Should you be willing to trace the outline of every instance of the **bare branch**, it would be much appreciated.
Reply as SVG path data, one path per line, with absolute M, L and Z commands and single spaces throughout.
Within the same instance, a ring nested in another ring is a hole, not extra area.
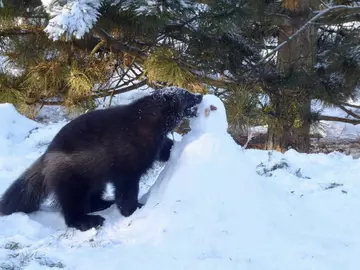
M 35 27 L 31 28 L 13 28 L 0 30 L 0 37 L 11 36 L 16 36 L 34 34 L 43 34 L 43 28 L 38 28 Z
M 360 115 L 359 115 L 352 111 L 341 105 L 338 105 L 338 107 L 349 115 L 357 119 L 360 119 Z
M 332 12 L 321 18 L 317 21 L 318 23 L 329 24 L 340 24 L 348 22 L 356 21 L 360 21 L 360 7 L 358 6 L 354 6 L 338 5 L 332 7 Z M 316 11 L 314 12 L 318 14 L 322 12 L 320 11 Z
M 40 105 L 41 103 L 41 107 L 48 105 L 48 106 L 63 105 L 64 103 L 64 101 L 63 100 L 51 101 L 44 100 L 40 100 L 39 103 Z M 38 102 L 34 102 L 30 103 L 25 103 L 28 105 L 33 105 L 37 103 Z
M 120 94 L 123 93 L 128 92 L 132 90 L 134 90 L 138 88 L 147 84 L 147 81 L 145 80 L 142 81 L 136 84 L 131 85 L 127 87 L 123 88 L 113 91 L 104 91 L 93 96 L 95 98 L 103 97 Z
M 342 103 L 343 107 L 344 106 L 355 108 L 360 109 L 360 105 L 356 105 L 347 103 Z
M 321 115 L 317 117 L 318 122 L 319 121 L 331 121 L 347 123 L 351 124 L 356 125 L 360 124 L 360 119 L 351 119 L 339 117 L 331 116 Z
M 343 17 L 341 16 L 327 18 L 323 18 L 317 22 L 323 24 L 328 25 L 337 25 L 351 22 L 360 21 L 360 14 L 355 14 L 351 15 L 348 15 Z
M 135 62 L 136 57 L 135 59 L 134 57 L 132 64 L 131 62 L 131 66 L 128 67 L 127 70 L 123 70 L 123 73 L 120 78 L 119 78 L 117 83 L 114 89 L 114 90 L 119 87 L 121 83 L 124 79 L 127 75 L 128 76 L 129 71 L 132 70 L 132 66 Z M 134 72 L 135 76 L 136 74 L 135 80 L 139 78 L 142 74 L 141 72 L 139 75 Z
M 125 44 L 115 39 L 109 35 L 106 31 L 101 28 L 96 27 L 92 29 L 92 32 L 97 35 L 109 45 L 113 51 L 118 52 L 124 52 L 136 57 L 142 58 L 147 57 L 147 54 L 140 49 L 136 47 Z

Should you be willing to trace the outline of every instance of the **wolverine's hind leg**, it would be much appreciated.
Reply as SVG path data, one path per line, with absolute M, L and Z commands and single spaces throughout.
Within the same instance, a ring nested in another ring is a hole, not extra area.
M 67 226 L 76 228 L 82 231 L 88 230 L 94 227 L 102 226 L 105 220 L 102 216 L 98 215 L 87 215 L 86 213 L 89 207 L 89 201 L 91 188 L 90 184 L 87 180 L 70 173 L 65 174 L 58 174 L 55 182 L 54 189 L 56 196 L 61 207 L 64 218 Z

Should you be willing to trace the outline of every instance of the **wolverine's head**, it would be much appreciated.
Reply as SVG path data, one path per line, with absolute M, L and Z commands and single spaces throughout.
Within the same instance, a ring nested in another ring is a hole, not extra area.
M 164 117 L 166 118 L 167 126 L 172 129 L 179 125 L 181 121 L 185 118 L 195 117 L 197 114 L 197 105 L 202 102 L 203 96 L 199 94 L 195 94 L 188 91 L 184 89 L 176 87 L 168 87 L 155 91 L 153 95 L 159 103 L 163 110 Z
M 200 94 L 195 94 L 188 91 L 182 88 L 174 87 L 168 87 L 155 91 L 156 95 L 160 96 L 163 100 L 168 105 L 174 110 L 173 113 L 179 113 L 183 117 L 192 117 L 196 116 L 196 111 L 197 105 L 201 103 L 203 96 Z
M 199 94 L 194 94 L 187 91 L 185 91 L 183 99 L 184 99 L 183 103 L 184 109 L 183 109 L 185 118 L 186 117 L 193 117 L 197 115 L 197 105 L 201 103 L 203 98 L 203 96 Z

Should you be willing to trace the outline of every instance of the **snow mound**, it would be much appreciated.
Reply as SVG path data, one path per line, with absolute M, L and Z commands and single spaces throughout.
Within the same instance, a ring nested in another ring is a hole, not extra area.
M 216 96 L 210 95 L 204 95 L 202 103 L 198 107 L 198 117 L 191 119 L 190 123 L 191 131 L 183 137 L 181 141 L 174 144 L 170 159 L 152 188 L 146 196 L 149 196 L 149 204 L 155 204 L 159 203 L 160 197 L 165 194 L 171 196 L 173 195 L 164 190 L 171 180 L 173 176 L 177 178 L 182 176 L 183 173 L 187 173 L 192 176 L 194 175 L 201 176 L 200 179 L 215 178 L 214 172 L 222 173 L 227 169 L 220 166 L 231 166 L 231 163 L 227 163 L 228 159 L 237 154 L 241 147 L 235 144 L 233 140 L 226 130 L 228 126 L 224 105 Z M 210 105 L 216 106 L 217 110 L 211 111 L 207 117 L 205 111 L 210 108 Z M 184 183 L 188 180 L 179 181 L 180 186 L 188 187 L 187 184 L 193 185 L 195 183 Z M 224 148 L 231 151 L 225 155 L 219 154 Z M 204 171 L 203 164 L 207 167 Z M 211 171 L 212 176 L 207 175 Z M 194 177 L 186 177 L 189 180 Z M 146 201 L 147 197 L 142 200 Z M 211 167 L 211 170 L 207 169 Z
M 0 122 L 0 140 L 9 140 L 15 143 L 19 143 L 25 139 L 29 134 L 30 131 L 34 129 L 39 127 L 40 125 L 34 121 L 33 121 L 18 113 L 14 106 L 8 103 L 3 103 L 5 104 L 0 104 L 0 116 L 1 114 Z
M 266 237 L 266 230 L 262 229 L 260 224 L 264 223 L 265 203 L 258 199 L 266 196 L 258 182 L 253 180 L 260 177 L 254 173 L 254 167 L 241 149 L 226 131 L 227 125 L 225 110 L 222 103 L 216 96 L 206 95 L 199 107 L 199 117 L 192 119 L 191 124 L 192 130 L 178 143 L 174 147 L 171 158 L 150 191 L 146 205 L 129 220 L 132 229 L 131 237 L 141 242 L 154 242 L 164 247 L 171 246 L 174 254 L 183 259 L 190 256 L 194 260 L 201 265 L 216 269 L 216 261 L 231 258 L 239 257 L 239 251 L 256 254 L 259 249 L 256 245 L 250 245 L 253 241 L 257 242 Z M 204 111 L 212 104 L 218 108 L 207 116 Z M 241 247 L 236 244 L 240 241 L 250 244 Z
M 335 255 L 339 252 L 349 260 L 354 252 L 360 251 L 359 242 L 353 241 L 344 222 L 347 216 L 351 216 L 351 209 L 346 212 L 338 205 L 349 204 L 355 209 L 360 205 L 360 198 L 354 200 L 343 195 L 348 192 L 339 188 L 346 184 L 350 188 L 354 183 L 354 176 L 346 177 L 338 184 L 339 175 L 330 177 L 330 167 L 336 164 L 347 163 L 351 172 L 359 162 L 340 154 L 326 155 L 306 155 L 290 151 L 285 154 L 252 150 L 244 151 L 237 145 L 226 131 L 227 121 L 225 111 L 222 103 L 216 96 L 206 95 L 199 107 L 199 117 L 191 120 L 191 131 L 175 144 L 169 161 L 150 190 L 142 199 L 147 199 L 146 205 L 119 226 L 123 228 L 121 241 L 129 241 L 137 246 L 147 247 L 150 256 L 154 259 L 174 258 L 162 265 L 174 269 L 310 269 L 334 269 L 341 264 L 342 259 L 337 259 Z M 207 116 L 204 111 L 212 104 L 218 108 Z M 355 265 L 359 260 L 354 258 L 348 262 L 348 266 Z M 271 171 L 271 173 L 261 173 L 260 169 Z M 356 230 L 356 226 L 351 226 L 352 235 Z M 346 249 L 347 254 L 341 252 L 345 246 L 350 248 Z M 151 251 L 156 248 L 157 253 Z
M 208 269 L 247 269 L 252 270 L 319 269 L 323 270 L 356 269 L 360 263 L 360 220 L 358 212 L 360 205 L 360 183 L 358 179 L 360 161 L 339 153 L 305 155 L 292 150 L 285 153 L 241 149 L 226 131 L 227 125 L 226 113 L 222 103 L 216 96 L 206 95 L 198 109 L 199 116 L 191 120 L 191 131 L 174 144 L 170 159 L 164 167 L 160 166 L 149 172 L 149 183 L 154 183 L 142 199 L 147 204 L 128 218 L 121 217 L 115 205 L 99 213 L 107 219 L 102 229 L 83 232 L 67 228 L 59 212 L 41 211 L 28 215 L 18 213 L 0 218 L 0 269 L 38 269 L 52 267 L 67 269 L 143 269 L 145 264 L 148 269 Z M 13 159 L 0 147 L 0 192 L 4 191 L 19 171 L 17 167 L 24 167 L 30 160 L 34 161 L 40 154 L 36 145 L 43 140 L 49 141 L 60 126 L 52 124 L 40 128 L 20 144 L 11 144 L 15 153 Z M 205 111 L 211 105 L 218 107 L 206 116 Z
M 44 152 L 45 148 L 50 142 L 55 135 L 66 122 L 60 122 L 50 126 L 45 126 L 27 118 L 19 113 L 12 104 L 4 103 L 0 105 L 0 162 L 0 195 L 6 189 L 8 185 L 18 177 L 22 171 L 26 169 L 32 162 Z

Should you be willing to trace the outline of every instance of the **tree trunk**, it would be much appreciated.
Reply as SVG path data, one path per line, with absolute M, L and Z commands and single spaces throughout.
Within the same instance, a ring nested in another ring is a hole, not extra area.
M 299 126 L 295 128 L 292 129 L 292 143 L 291 147 L 300 152 L 307 153 L 309 152 L 310 148 L 310 137 L 311 115 L 311 98 L 307 98 L 303 100 L 302 101 L 301 107 L 300 109 L 300 113 L 299 117 L 301 122 Z
M 305 99 L 301 100 L 300 104 L 296 104 L 297 117 L 293 116 L 294 113 L 292 105 L 290 105 L 285 101 L 283 96 L 278 98 L 273 97 L 271 102 L 274 109 L 274 118 L 270 121 L 268 125 L 267 140 L 264 148 L 270 150 L 275 150 L 280 152 L 284 152 L 291 148 L 303 153 L 309 152 L 310 140 L 309 132 L 310 134 L 311 116 L 311 99 Z
M 268 126 L 268 135 L 266 145 L 266 149 L 271 149 L 284 152 L 290 148 L 290 147 L 300 152 L 308 152 L 310 144 L 311 104 L 311 97 L 304 81 L 304 86 L 298 85 L 292 87 L 295 89 L 279 89 L 273 92 L 270 98 L 271 105 L 275 114 L 275 118 Z M 292 39 L 278 52 L 277 61 L 277 69 L 279 73 L 285 76 L 296 76 L 300 73 L 311 76 L 315 64 L 316 56 L 316 27 L 311 25 Z M 310 5 L 310 0 L 283 0 L 283 7 L 292 12 L 291 19 L 287 20 L 280 27 L 279 44 L 283 42 L 309 20 L 310 6 L 314 7 L 314 0 Z
M 268 126 L 267 139 L 265 147 L 265 149 L 271 150 L 275 150 L 281 152 L 285 152 L 290 146 L 291 148 L 291 132 L 290 127 L 286 125 L 281 123 L 281 121 L 271 121 Z

